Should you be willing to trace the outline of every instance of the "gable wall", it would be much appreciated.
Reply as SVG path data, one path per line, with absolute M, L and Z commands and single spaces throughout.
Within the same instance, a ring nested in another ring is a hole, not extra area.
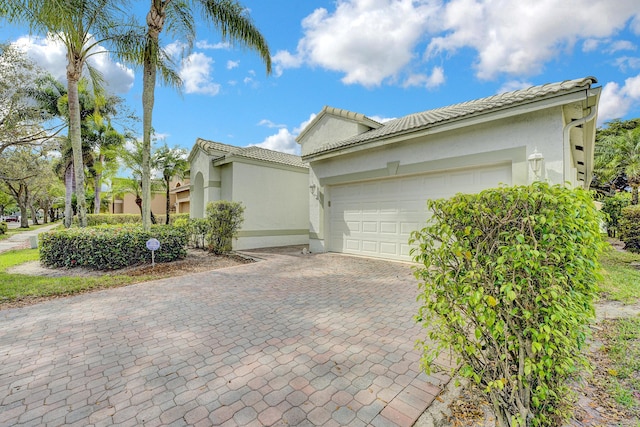
M 354 121 L 331 115 L 325 115 L 316 123 L 312 129 L 308 131 L 304 138 L 300 143 L 303 156 L 313 151 L 328 141 L 339 141 L 359 134 L 369 129 L 365 126 L 359 124 Z

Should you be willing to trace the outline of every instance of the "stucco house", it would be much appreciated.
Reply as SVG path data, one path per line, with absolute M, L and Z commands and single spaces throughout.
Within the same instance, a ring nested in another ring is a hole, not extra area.
M 413 114 L 380 124 L 362 114 L 325 106 L 298 136 L 303 159 L 310 167 L 310 248 L 312 252 L 330 251 L 399 260 L 410 260 L 408 240 L 412 231 L 422 228 L 429 214 L 426 209 L 426 199 L 447 197 L 459 192 L 475 192 L 502 184 L 513 185 L 526 184 L 538 179 L 588 188 L 592 175 L 597 109 L 601 90 L 593 77 L 542 85 Z
M 245 208 L 244 221 L 237 237 L 233 243 L 233 248 L 237 250 L 264 247 L 273 247 L 308 243 L 309 229 L 309 169 L 299 156 L 283 153 L 254 146 L 238 147 L 198 138 L 188 157 L 190 165 L 190 218 L 204 218 L 206 206 L 210 201 L 223 200 L 242 202 Z

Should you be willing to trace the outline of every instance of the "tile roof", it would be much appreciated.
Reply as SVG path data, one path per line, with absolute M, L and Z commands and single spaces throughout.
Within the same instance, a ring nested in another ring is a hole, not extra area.
M 308 168 L 308 164 L 304 163 L 300 156 L 267 149 L 255 146 L 241 147 L 233 146 L 221 143 L 197 138 L 196 145 L 212 156 L 214 151 L 220 151 L 225 153 L 219 157 L 220 159 L 234 157 L 239 157 L 271 163 L 281 164 L 295 167 Z
M 416 113 L 386 122 L 379 127 L 344 140 L 330 142 L 305 155 L 305 159 L 327 152 L 362 144 L 389 137 L 432 127 L 445 123 L 509 108 L 583 89 L 587 89 L 598 81 L 593 77 L 584 78 L 530 87 L 526 89 L 503 93 L 488 97 Z

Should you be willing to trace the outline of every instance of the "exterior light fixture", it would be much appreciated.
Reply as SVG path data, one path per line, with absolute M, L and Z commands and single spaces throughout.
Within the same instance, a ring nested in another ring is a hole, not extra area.
M 538 152 L 536 147 L 533 153 L 528 157 L 528 161 L 532 171 L 534 175 L 534 180 L 539 180 L 541 176 L 542 167 L 544 159 L 542 153 Z
M 311 195 L 315 197 L 316 200 L 318 200 L 318 189 L 316 185 L 314 184 L 312 184 L 309 186 Z

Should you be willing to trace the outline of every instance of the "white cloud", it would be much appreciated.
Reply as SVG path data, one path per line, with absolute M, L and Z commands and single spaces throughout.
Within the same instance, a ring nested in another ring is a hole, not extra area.
M 286 127 L 280 129 L 276 134 L 269 136 L 262 142 L 255 145 L 260 147 L 292 154 L 300 154 L 300 146 L 295 140 L 298 134 L 315 118 L 316 114 L 311 114 L 307 120 L 302 122 L 301 124 L 294 128 L 293 132 L 289 131 Z M 268 125 L 274 123 L 268 120 L 262 120 L 258 125 Z M 276 125 L 272 127 L 278 127 L 283 125 Z
M 391 118 L 382 117 L 380 116 L 375 115 L 373 116 L 367 116 L 371 119 L 379 123 L 384 123 L 396 119 L 395 117 Z
M 202 49 L 209 49 L 213 50 L 224 49 L 228 49 L 230 46 L 230 44 L 225 42 L 221 42 L 212 44 L 210 43 L 206 40 L 200 40 L 202 41 L 197 41 L 195 44 L 197 48 Z
M 635 57 L 623 56 L 615 59 L 615 65 L 620 68 L 621 71 L 626 72 L 630 69 L 640 69 L 640 57 Z
M 432 39 L 426 52 L 429 57 L 445 52 L 451 53 L 463 48 L 471 47 L 479 53 L 475 66 L 480 79 L 491 79 L 502 73 L 517 75 L 532 75 L 541 72 L 545 63 L 572 49 L 578 39 L 599 39 L 609 37 L 625 26 L 630 17 L 638 14 L 637 0 L 618 0 L 614 9 L 607 1 L 566 0 L 560 4 L 556 1 L 544 0 L 538 2 L 505 0 L 452 0 L 444 5 L 443 24 L 444 35 Z M 586 48 L 593 48 L 595 41 L 588 41 Z M 595 17 L 607 17 L 602 20 Z
M 240 61 L 236 61 L 228 60 L 226 66 L 227 69 L 230 70 L 238 67 L 240 63 Z
M 181 67 L 179 74 L 183 82 L 185 93 L 189 93 L 210 95 L 217 95 L 220 90 L 220 85 L 212 81 L 211 75 L 213 68 L 213 59 L 202 53 L 197 52 L 191 54 L 186 58 L 182 60 Z
M 597 50 L 601 42 L 600 40 L 589 38 L 583 42 L 582 51 L 585 52 L 591 52 Z
M 295 136 L 287 128 L 280 128 L 277 134 L 267 137 L 262 143 L 256 144 L 256 146 L 273 150 L 293 154 L 299 154 L 300 150 L 299 144 L 295 140 Z
M 414 48 L 426 32 L 435 25 L 432 21 L 436 11 L 436 1 L 426 0 L 419 1 L 407 0 L 343 0 L 337 2 L 337 9 L 332 13 L 323 8 L 317 9 L 301 22 L 305 36 L 299 41 L 295 55 L 281 50 L 274 57 L 276 74 L 281 73 L 283 69 L 295 67 L 303 63 L 313 66 L 320 66 L 326 69 L 344 73 L 342 80 L 345 84 L 361 84 L 368 87 L 377 86 L 387 79 L 395 79 L 402 69 L 410 63 L 415 56 Z
M 274 66 L 274 73 L 277 78 L 282 75 L 284 69 L 289 68 L 298 68 L 303 65 L 303 60 L 302 55 L 292 55 L 290 52 L 281 50 L 276 53 L 272 58 L 272 62 Z
M 185 43 L 179 40 L 177 40 L 169 44 L 164 47 L 164 51 L 171 57 L 175 59 L 183 57 L 188 50 L 189 46 Z
M 499 94 L 528 88 L 534 85 L 527 81 L 512 80 L 504 83 L 496 92 L 496 94 Z
M 415 86 L 424 87 L 428 89 L 433 89 L 445 83 L 445 78 L 444 71 L 442 67 L 434 67 L 430 75 L 424 74 L 413 74 L 408 77 L 402 86 L 407 87 Z
M 269 128 L 286 128 L 286 125 L 282 124 L 277 124 L 267 119 L 263 119 L 257 124 L 260 126 L 265 126 Z
M 611 54 L 619 51 L 626 50 L 630 50 L 635 51 L 637 48 L 637 46 L 631 42 L 627 40 L 619 40 L 614 42 L 613 42 L 607 50 L 608 51 L 606 52 Z
M 474 65 L 478 78 L 491 80 L 501 74 L 523 77 L 539 74 L 547 62 L 561 57 L 571 52 L 577 43 L 582 43 L 581 50 L 588 52 L 607 45 L 611 52 L 633 48 L 631 43 L 612 39 L 627 26 L 640 35 L 640 14 L 636 0 L 617 0 L 614 8 L 606 0 L 566 0 L 560 3 L 555 0 L 449 0 L 337 0 L 334 11 L 319 7 L 302 21 L 303 36 L 299 41 L 295 51 L 280 50 L 273 57 L 275 75 L 280 76 L 284 70 L 304 66 L 317 67 L 341 73 L 344 84 L 358 84 L 371 87 L 386 83 L 432 88 L 442 84 L 444 76 L 424 71 L 425 64 L 437 57 L 442 61 L 462 50 L 471 49 L 477 53 Z
M 617 82 L 609 82 L 603 88 L 599 105 L 598 121 L 600 124 L 613 119 L 624 117 L 633 107 L 640 106 L 640 74 L 634 77 L 631 77 L 625 80 L 624 85 L 620 86 Z
M 62 82 L 66 82 L 66 67 L 67 63 L 66 50 L 63 44 L 56 38 L 52 36 L 46 37 L 26 36 L 22 36 L 13 43 L 29 56 L 29 57 L 41 67 L 49 72 L 58 80 Z M 99 53 L 92 56 L 88 60 L 103 76 L 107 89 L 116 93 L 126 93 L 132 88 L 134 80 L 134 71 L 122 64 L 113 60 L 111 56 L 104 47 L 97 45 L 94 51 Z

